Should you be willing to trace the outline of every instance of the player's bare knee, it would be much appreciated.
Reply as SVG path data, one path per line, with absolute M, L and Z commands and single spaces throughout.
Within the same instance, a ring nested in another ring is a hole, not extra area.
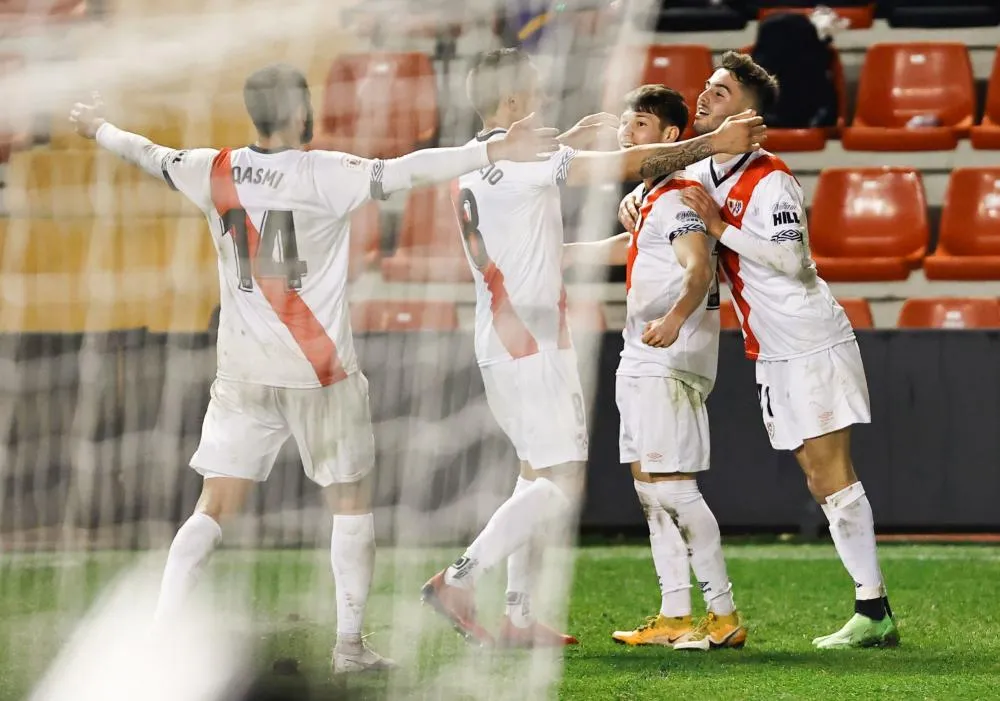
M 245 501 L 246 497 L 253 485 L 252 480 L 226 477 L 213 477 L 204 479 L 202 491 L 197 504 L 195 510 L 212 518 L 218 523 L 240 512 Z
M 328 506 L 336 515 L 358 515 L 372 512 L 372 486 L 371 479 L 367 477 L 357 482 L 333 484 L 323 489 Z

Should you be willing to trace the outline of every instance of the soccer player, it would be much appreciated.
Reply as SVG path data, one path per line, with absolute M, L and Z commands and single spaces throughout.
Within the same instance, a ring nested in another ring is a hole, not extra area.
M 715 239 L 708 238 L 701 217 L 681 201 L 682 192 L 699 184 L 682 170 L 659 178 L 647 178 L 633 193 L 640 202 L 640 217 L 632 231 L 597 242 L 566 244 L 564 248 L 569 265 L 578 259 L 626 266 L 627 313 L 623 349 L 616 379 L 616 400 L 620 414 L 620 460 L 630 465 L 636 491 L 649 526 L 651 549 L 661 591 L 661 611 L 634 631 L 614 631 L 613 640 L 629 645 L 660 645 L 682 649 L 743 646 L 747 635 L 735 609 L 723 554 L 718 523 L 697 487 L 696 474 L 710 467 L 710 441 L 706 402 L 716 378 L 719 332 L 719 295 Z M 619 145 L 626 149 L 645 144 L 676 141 L 689 121 L 689 110 L 680 93 L 660 85 L 645 85 L 627 95 L 618 131 Z M 692 624 L 690 588 L 689 560 L 702 589 L 708 613 L 697 626 Z
M 513 125 L 504 138 L 459 148 L 429 149 L 391 160 L 368 160 L 344 153 L 302 150 L 312 137 L 313 117 L 306 77 L 292 67 L 272 64 L 250 75 L 244 86 L 245 105 L 259 135 L 255 144 L 239 149 L 172 150 L 104 121 L 99 104 L 77 104 L 70 115 L 79 133 L 183 193 L 204 211 L 218 255 L 221 302 L 217 371 L 199 445 L 190 465 L 205 478 L 194 514 L 182 525 L 169 549 L 156 616 L 159 621 L 175 612 L 222 536 L 221 524 L 241 508 L 254 483 L 265 480 L 284 441 L 295 438 L 307 477 L 322 487 L 333 514 L 331 557 L 337 600 L 337 641 L 331 662 L 335 673 L 388 668 L 394 664 L 363 644 L 361 631 L 374 565 L 374 532 L 370 490 L 374 453 L 367 380 L 359 369 L 353 345 L 346 296 L 350 213 L 368 200 L 420 184 L 451 179 L 497 162 L 538 160 L 556 150 L 555 129 L 536 130 L 528 119 Z
M 715 132 L 680 144 L 651 144 L 615 152 L 580 152 L 566 146 L 545 162 L 529 164 L 496 163 L 460 178 L 457 207 L 477 293 L 475 347 L 491 411 L 515 447 L 522 469 L 513 493 L 460 558 L 426 582 L 421 595 L 466 638 L 480 644 L 492 644 L 492 635 L 476 622 L 473 586 L 480 575 L 508 557 L 507 615 L 500 634 L 500 644 L 522 646 L 571 644 L 574 640 L 536 624 L 530 616 L 531 562 L 530 542 L 570 525 L 579 503 L 588 444 L 584 401 L 566 317 L 566 299 L 562 276 L 562 227 L 559 186 L 663 177 L 701 158 L 700 153 L 725 151 L 732 142 L 752 151 L 764 138 L 762 120 L 749 114 L 721 125 Z M 467 78 L 467 93 L 484 126 L 472 144 L 501 139 L 513 123 L 535 110 L 540 100 L 538 72 L 527 55 L 516 48 L 487 52 L 476 58 Z
M 809 249 L 806 217 L 801 186 L 781 159 L 763 150 L 716 155 L 692 167 L 705 189 L 687 188 L 681 198 L 702 217 L 709 234 L 721 242 L 720 261 L 728 279 L 745 340 L 746 356 L 756 363 L 757 389 L 764 423 L 773 448 L 793 451 L 805 475 L 808 488 L 828 518 L 832 539 L 842 562 L 855 584 L 855 614 L 840 630 L 812 641 L 819 648 L 887 646 L 898 644 L 899 635 L 888 600 L 878 559 L 871 506 L 853 467 L 850 452 L 851 425 L 870 423 L 869 395 L 862 361 L 850 321 L 818 274 Z M 697 133 L 708 133 L 728 116 L 751 107 L 762 113 L 777 99 L 778 82 L 747 55 L 728 51 L 698 99 L 694 125 Z M 622 217 L 627 223 L 635 213 L 635 201 L 623 202 Z

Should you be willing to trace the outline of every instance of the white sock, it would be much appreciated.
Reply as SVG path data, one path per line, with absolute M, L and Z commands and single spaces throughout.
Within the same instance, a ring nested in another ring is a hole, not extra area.
M 513 552 L 527 544 L 546 522 L 569 509 L 570 502 L 559 487 L 546 478 L 537 478 L 528 486 L 501 505 L 463 556 L 447 569 L 444 580 L 448 585 L 471 588 L 480 574 L 491 569 Z
M 359 644 L 366 606 L 373 575 L 375 552 L 373 513 L 358 515 L 334 515 L 331 543 L 331 561 L 336 589 L 337 623 L 337 644 Z
M 695 480 L 675 480 L 654 483 L 660 503 L 676 524 L 681 536 L 688 546 L 691 566 L 702 590 L 707 609 L 718 615 L 730 615 L 735 609 L 732 594 L 732 587 L 728 577 L 721 544 L 721 536 L 717 521 L 704 499 Z
M 657 483 L 649 483 L 634 481 L 636 492 L 649 526 L 651 550 L 655 569 L 658 577 L 661 594 L 661 603 L 660 614 L 667 617 L 689 616 L 691 612 L 690 581 L 690 570 L 687 548 L 676 525 L 666 512 L 657 495 Z
M 527 543 L 510 554 L 507 559 L 506 614 L 513 625 L 523 628 L 530 626 L 534 620 L 531 605 L 532 576 L 534 569 L 533 565 L 540 555 L 540 548 L 536 539 L 530 539 Z M 532 481 L 519 476 L 512 494 L 512 499 L 531 486 Z
M 173 616 L 182 606 L 184 600 L 196 582 L 199 575 L 212 552 L 221 540 L 222 533 L 219 525 L 212 517 L 200 512 L 195 512 L 179 529 L 170 546 L 162 579 L 160 592 L 154 619 L 159 620 Z
M 830 533 L 843 565 L 855 582 L 855 591 L 857 601 L 883 598 L 885 591 L 877 554 L 872 510 L 861 482 L 856 482 L 829 496 L 822 507 L 830 523 Z

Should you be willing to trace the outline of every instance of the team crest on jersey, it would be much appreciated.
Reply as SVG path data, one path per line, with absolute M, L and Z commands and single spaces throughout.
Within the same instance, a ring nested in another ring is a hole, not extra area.
M 743 209 L 743 201 L 731 198 L 727 198 L 726 204 L 730 212 L 733 216 L 739 216 Z

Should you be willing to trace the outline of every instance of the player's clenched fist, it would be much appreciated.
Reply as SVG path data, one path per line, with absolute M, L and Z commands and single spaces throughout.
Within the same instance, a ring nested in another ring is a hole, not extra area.
M 752 110 L 747 110 L 738 114 L 727 117 L 722 123 L 712 134 L 712 143 L 716 153 L 737 154 L 759 150 L 767 136 L 763 118 L 759 116 Z
M 628 233 L 633 231 L 639 220 L 640 199 L 634 192 L 628 194 L 620 203 L 618 214 L 619 221 Z
M 681 198 L 684 204 L 696 212 L 705 224 L 707 232 L 715 238 L 721 238 L 727 226 L 721 217 L 719 207 L 709 194 L 701 186 L 684 188 L 681 192 Z
M 94 92 L 90 103 L 75 103 L 70 112 L 70 121 L 77 133 L 89 139 L 95 138 L 98 128 L 105 122 L 103 101 L 99 93 Z
M 537 127 L 535 112 L 522 119 L 513 123 L 503 138 L 488 143 L 487 150 L 490 161 L 494 163 L 502 160 L 517 161 L 521 162 L 546 160 L 560 147 L 557 140 L 558 130 L 554 128 Z
M 668 315 L 647 323 L 642 338 L 642 342 L 647 345 L 657 348 L 666 348 L 672 345 L 677 339 L 681 325 L 669 315 Z

